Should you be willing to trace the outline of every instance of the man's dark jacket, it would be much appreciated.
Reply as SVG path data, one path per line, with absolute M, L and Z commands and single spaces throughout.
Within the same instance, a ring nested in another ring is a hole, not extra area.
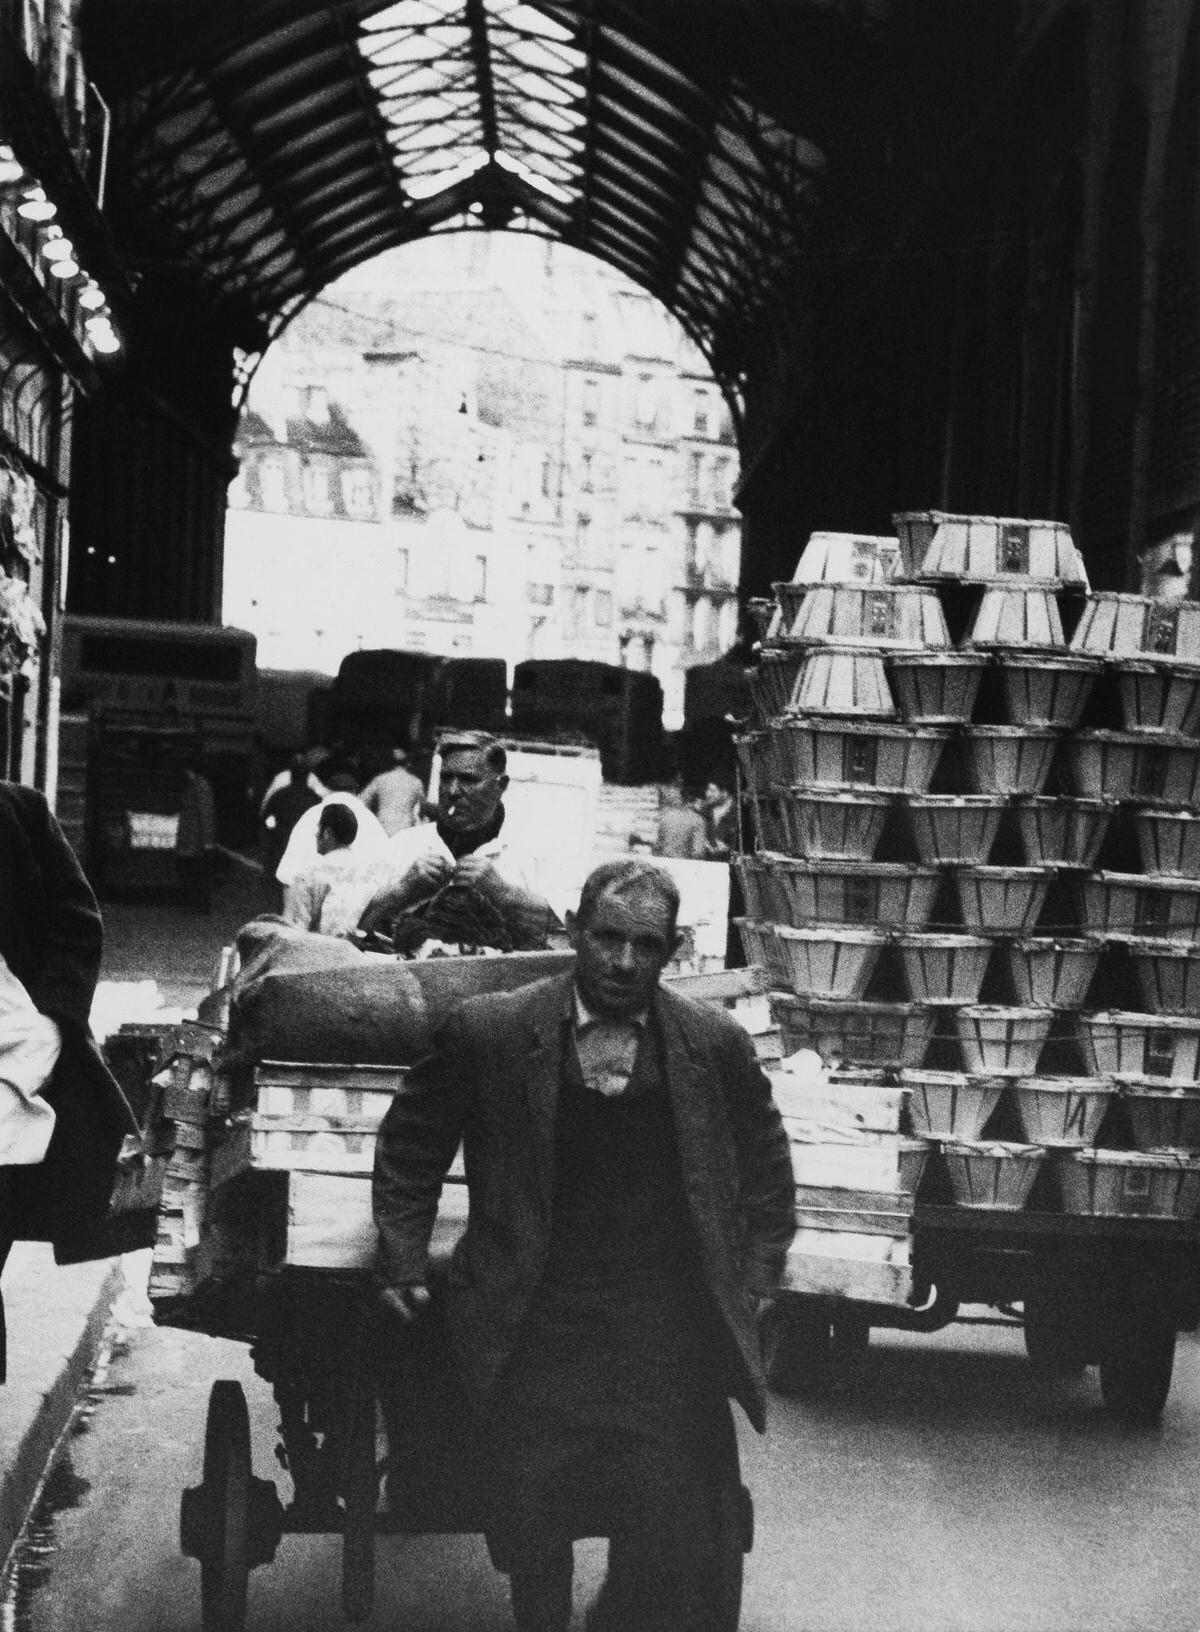
M 15 1238 L 52 1240 L 59 1263 L 105 1256 L 142 1241 L 128 1238 L 128 1226 L 108 1221 L 108 1207 L 122 1138 L 138 1130 L 132 1111 L 100 1055 L 89 1028 L 89 1013 L 100 967 L 103 928 L 95 897 L 69 844 L 40 792 L 0 781 L 0 952 L 39 1010 L 59 1025 L 63 1039 L 61 1056 L 43 1096 L 57 1114 L 45 1161 L 35 1166 L 5 1169 L 11 1228 Z
M 568 973 L 510 992 L 464 1002 L 446 1026 L 438 1051 L 416 1070 L 385 1116 L 378 1139 L 374 1186 L 375 1219 L 380 1233 L 379 1278 L 389 1286 L 422 1281 L 442 1180 L 462 1137 L 470 1201 L 469 1222 L 452 1260 L 446 1312 L 464 1382 L 475 1405 L 486 1412 L 545 1267 L 554 1183 L 555 1125 L 564 1042 L 572 1013 L 573 975 Z M 667 1086 L 674 1115 L 684 1188 L 705 1284 L 728 1339 L 725 1384 L 760 1431 L 765 1423 L 766 1400 L 753 1300 L 776 1287 L 794 1229 L 794 1184 L 787 1138 L 747 1033 L 725 1014 L 660 987 L 653 1013 L 661 1031 Z

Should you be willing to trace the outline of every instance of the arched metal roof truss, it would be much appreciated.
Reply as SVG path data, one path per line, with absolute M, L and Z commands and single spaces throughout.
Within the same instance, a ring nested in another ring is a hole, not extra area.
M 674 5 L 668 0 L 196 0 L 84 0 L 83 23 L 91 67 L 115 105 L 117 148 L 132 190 L 175 255 L 191 265 L 248 353 L 256 353 L 305 302 L 348 269 L 391 247 L 448 230 L 513 228 L 537 232 L 601 257 L 651 292 L 682 321 L 728 389 L 736 394 L 748 335 L 814 233 L 827 159 L 793 98 L 761 94 L 765 78 L 812 85 L 819 76 L 801 55 L 814 20 L 860 51 L 887 12 L 889 0 L 737 0 Z M 769 13 L 772 40 L 755 58 L 743 45 Z M 765 64 L 769 52 L 791 44 L 797 62 Z

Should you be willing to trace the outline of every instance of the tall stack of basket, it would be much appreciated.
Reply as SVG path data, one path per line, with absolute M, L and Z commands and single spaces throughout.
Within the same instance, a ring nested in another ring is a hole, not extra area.
M 748 908 L 740 926 L 747 956 L 767 967 L 786 1047 L 814 1047 L 827 1062 L 903 1086 L 910 1128 L 935 1144 L 944 1159 L 925 1182 L 949 1186 L 960 1205 L 1023 1207 L 1043 1172 L 1059 1179 L 1037 1185 L 1036 1203 L 1078 1210 L 1158 1211 L 1172 1173 L 1171 1210 L 1185 1209 L 1200 1174 L 1189 1155 L 1151 1156 L 1146 1142 L 1200 1150 L 1200 1008 L 1200 816 L 1200 605 L 1088 593 L 1084 566 L 1063 524 L 924 512 L 896 516 L 900 571 L 863 581 L 861 548 L 855 582 L 836 578 L 846 559 L 816 534 L 790 583 L 776 585 L 754 689 L 755 720 L 739 745 L 748 843 L 737 864 Z M 1116 991 L 1133 966 L 1148 1014 L 1088 1010 L 1089 994 Z M 1137 832 L 1141 868 L 1118 873 L 1103 864 Z M 1139 1146 L 1124 1164 L 1091 1154 L 1097 1148 Z M 1121 1172 L 1122 1196 L 1093 1180 L 1100 1168 Z

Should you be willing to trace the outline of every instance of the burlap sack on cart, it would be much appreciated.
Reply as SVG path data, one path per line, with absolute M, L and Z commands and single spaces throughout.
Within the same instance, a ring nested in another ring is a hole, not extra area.
M 287 1060 L 377 1064 L 410 1064 L 429 1050 L 433 1032 L 423 990 L 406 963 L 391 956 L 364 953 L 346 941 L 299 930 L 279 919 L 261 918 L 245 926 L 236 940 L 242 965 L 233 982 L 227 1050 L 233 1061 Z

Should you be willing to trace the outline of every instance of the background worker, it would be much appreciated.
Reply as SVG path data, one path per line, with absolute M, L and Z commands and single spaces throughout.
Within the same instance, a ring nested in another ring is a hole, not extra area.
M 654 843 L 654 853 L 663 857 L 692 860 L 709 860 L 712 856 L 709 828 L 702 810 L 703 796 L 699 789 L 691 785 L 669 784 L 663 791 L 663 802 Z
M 392 749 L 394 763 L 392 767 L 371 778 L 361 790 L 360 797 L 368 809 L 377 817 L 388 836 L 411 828 L 421 820 L 426 788 L 419 778 L 407 768 L 407 755 L 403 748 Z
M 334 936 L 348 936 L 356 929 L 363 907 L 375 888 L 377 864 L 365 863 L 356 858 L 353 847 L 358 828 L 357 816 L 349 806 L 334 801 L 323 806 L 319 813 L 316 842 L 319 859 L 296 876 L 285 890 L 283 917 L 304 930 Z
M 407 1092 L 394 1098 L 379 1133 L 374 1184 L 381 1298 L 402 1321 L 418 1317 L 428 1302 L 427 1253 L 443 1177 L 462 1139 L 471 1208 L 446 1291 L 446 1315 L 456 1358 L 485 1439 L 489 1545 L 509 1574 L 518 1632 L 568 1632 L 572 1592 L 571 1506 L 581 1494 L 606 1493 L 612 1516 L 608 1579 L 588 1625 L 596 1632 L 708 1632 L 717 1541 L 712 1485 L 714 1452 L 731 1436 L 728 1395 L 736 1396 L 760 1431 L 766 1414 L 757 1321 L 777 1283 L 794 1227 L 794 1187 L 787 1139 L 748 1035 L 730 1018 L 658 985 L 676 944 L 677 888 L 663 868 L 626 858 L 593 870 L 568 925 L 576 954 L 575 970 L 508 993 L 469 1000 L 450 1019 L 432 1058 L 413 1072 Z
M 364 932 L 390 929 L 400 915 L 413 911 L 453 883 L 480 895 L 500 916 L 513 950 L 543 948 L 558 919 L 536 884 L 537 864 L 505 833 L 506 819 L 503 796 L 509 784 L 504 745 L 485 733 L 460 733 L 442 738 L 438 749 L 441 761 L 435 822 L 396 834 L 389 845 L 390 880 L 378 890 L 365 911 L 360 926 Z
M 198 760 L 191 760 L 184 767 L 179 816 L 174 849 L 176 870 L 186 904 L 196 912 L 207 914 L 212 911 L 212 888 L 217 856 L 217 829 L 213 789 Z

